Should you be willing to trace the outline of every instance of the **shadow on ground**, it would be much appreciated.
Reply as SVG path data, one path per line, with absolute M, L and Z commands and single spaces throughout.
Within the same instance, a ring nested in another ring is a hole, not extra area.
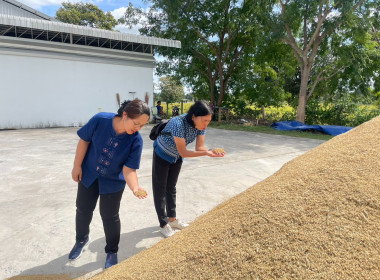
M 83 252 L 83 256 L 77 260 L 72 262 L 68 261 L 68 255 L 70 248 L 68 248 L 68 253 L 45 264 L 28 269 L 16 276 L 6 279 L 10 280 L 43 279 L 54 279 L 59 280 L 70 279 L 91 273 L 93 275 L 102 271 L 104 266 L 106 254 L 104 253 L 105 241 L 104 237 L 91 241 L 87 248 Z M 126 259 L 153 245 L 162 239 L 162 235 L 158 232 L 159 226 L 153 227 L 145 228 L 130 232 L 121 234 L 120 245 L 118 255 L 119 263 Z M 83 259 L 89 259 L 82 257 L 86 254 L 93 254 L 92 262 L 83 263 Z

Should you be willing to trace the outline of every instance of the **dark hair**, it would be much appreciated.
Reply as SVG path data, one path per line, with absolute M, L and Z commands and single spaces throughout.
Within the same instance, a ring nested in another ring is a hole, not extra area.
M 144 114 L 148 115 L 150 119 L 150 110 L 148 105 L 140 99 L 137 98 L 133 100 L 126 100 L 121 104 L 119 109 L 118 110 L 117 115 L 122 118 L 123 112 L 126 112 L 129 118 L 134 119 L 138 118 L 139 117 Z
M 157 101 L 157 105 L 159 103 L 161 103 L 161 101 Z
M 213 112 L 211 108 L 207 102 L 203 100 L 198 100 L 200 101 L 196 101 L 190 108 L 186 116 L 186 119 L 189 124 L 194 127 L 195 126 L 193 121 L 192 118 L 193 114 L 195 117 L 202 116 L 206 116 L 211 114 L 212 116 Z

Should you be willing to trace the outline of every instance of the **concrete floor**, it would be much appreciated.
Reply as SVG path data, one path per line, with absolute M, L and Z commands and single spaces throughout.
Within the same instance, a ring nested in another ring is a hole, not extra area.
M 68 262 L 68 254 L 75 241 L 75 202 L 77 185 L 71 178 L 71 170 L 78 138 L 76 134 L 77 128 L 56 128 L 52 129 L 0 130 L 0 279 L 21 275 L 48 274 L 68 274 L 73 277 L 81 275 L 90 276 L 101 271 L 104 266 L 105 258 L 104 248 L 105 242 L 103 229 L 98 209 L 95 210 L 90 232 L 91 242 L 81 258 L 73 262 Z M 213 158 L 205 157 L 185 159 L 177 187 L 177 214 L 179 219 L 190 222 L 222 202 L 240 193 L 279 170 L 283 164 L 321 144 L 323 141 L 257 133 L 228 131 L 209 128 L 206 135 L 206 147 L 223 147 L 227 153 L 224 158 Z M 152 198 L 151 179 L 152 142 L 148 137 L 151 124 L 141 130 L 144 141 L 141 168 L 138 172 L 140 185 L 148 190 L 148 198 L 144 200 L 136 199 L 127 187 L 124 193 L 120 213 L 122 228 L 120 248 L 118 255 L 120 262 L 155 244 L 164 238 L 160 235 Z M 189 148 L 195 148 L 193 143 Z

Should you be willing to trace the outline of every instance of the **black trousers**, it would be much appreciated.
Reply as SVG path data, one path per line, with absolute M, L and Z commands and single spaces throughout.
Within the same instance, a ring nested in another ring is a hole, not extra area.
M 116 193 L 98 195 L 99 193 L 98 179 L 88 188 L 79 182 L 76 203 L 76 241 L 81 242 L 85 240 L 88 236 L 90 231 L 89 227 L 92 220 L 94 210 L 96 206 L 98 198 L 100 196 L 99 208 L 105 234 L 106 240 L 105 253 L 117 253 L 120 239 L 120 234 L 121 228 L 119 216 L 120 203 L 124 190 Z
M 168 217 L 176 217 L 176 186 L 182 164 L 182 157 L 176 162 L 172 164 L 163 159 L 158 156 L 153 151 L 152 176 L 152 182 L 154 201 L 156 211 L 160 225 L 160 227 L 164 227 L 168 222 Z

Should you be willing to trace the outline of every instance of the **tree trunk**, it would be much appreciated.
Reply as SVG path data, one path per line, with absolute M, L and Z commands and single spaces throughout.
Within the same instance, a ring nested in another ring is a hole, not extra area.
M 215 96 L 215 92 L 214 94 L 215 88 L 215 84 L 213 80 L 211 80 L 210 83 L 210 98 L 211 104 L 216 105 Z
M 302 96 L 300 92 L 298 105 L 297 112 L 297 116 L 296 120 L 302 123 L 306 123 L 305 122 L 306 113 L 305 115 L 306 108 L 306 96 L 303 95 Z
M 266 118 L 265 113 L 265 107 L 263 104 L 261 108 L 262 118 L 265 119 Z
M 306 111 L 307 98 L 308 88 L 308 84 L 311 66 L 306 66 L 301 71 L 301 82 L 299 94 L 299 99 L 297 111 L 297 116 L 296 120 L 300 122 L 305 123 Z
M 218 121 L 219 123 L 221 120 L 221 106 L 223 101 L 227 86 L 228 82 L 228 79 L 224 80 L 224 77 L 220 78 L 220 90 L 218 99 L 217 104 L 219 108 Z M 221 74 L 223 74 L 222 72 Z

